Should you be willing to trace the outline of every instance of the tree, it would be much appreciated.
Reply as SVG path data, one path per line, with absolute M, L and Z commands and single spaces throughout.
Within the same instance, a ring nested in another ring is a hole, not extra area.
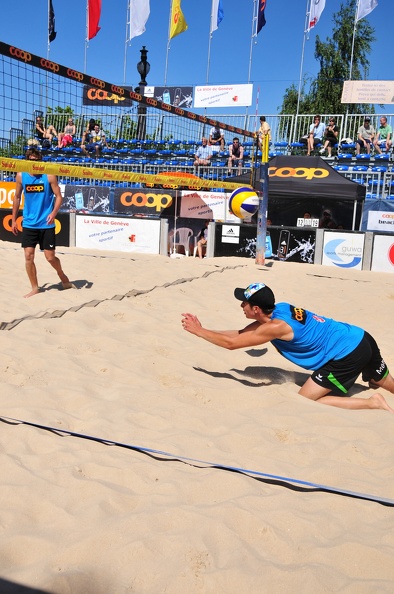
M 306 93 L 302 93 L 298 113 L 320 113 L 343 114 L 348 110 L 348 105 L 341 103 L 342 90 L 344 81 L 350 79 L 350 67 L 352 52 L 353 33 L 357 0 L 346 0 L 341 5 L 339 11 L 333 15 L 334 26 L 332 36 L 323 43 L 317 35 L 315 45 L 315 59 L 319 62 L 320 69 L 316 77 L 311 81 L 309 89 Z M 360 80 L 367 77 L 369 70 L 369 61 L 368 56 L 371 51 L 371 44 L 375 41 L 374 30 L 365 19 L 361 19 L 356 25 L 354 40 L 351 80 Z M 281 114 L 296 113 L 297 109 L 298 90 L 294 84 L 286 89 L 280 112 Z M 374 113 L 374 107 L 365 104 L 352 104 L 351 113 Z

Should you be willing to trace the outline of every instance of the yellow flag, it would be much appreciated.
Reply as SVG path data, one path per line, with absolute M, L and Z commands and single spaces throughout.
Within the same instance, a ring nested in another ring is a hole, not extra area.
M 172 0 L 171 18 L 170 35 L 170 39 L 183 32 L 187 30 L 188 26 L 184 17 L 180 4 L 181 4 L 181 0 Z

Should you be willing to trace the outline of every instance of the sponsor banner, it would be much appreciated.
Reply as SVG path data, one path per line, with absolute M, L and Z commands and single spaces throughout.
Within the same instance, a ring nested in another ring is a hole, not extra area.
M 116 188 L 114 191 L 114 212 L 119 214 L 152 216 L 159 217 L 163 211 L 168 209 L 173 205 L 175 192 L 171 190 L 165 191 L 150 189 L 124 188 Z M 174 214 L 173 208 L 169 213 Z
M 177 107 L 190 108 L 193 102 L 193 87 L 169 87 L 149 86 L 144 87 L 144 97 L 152 97 L 161 102 Z
M 196 192 L 182 191 L 181 196 L 180 216 L 188 218 L 209 219 L 217 221 L 226 221 L 227 203 L 226 193 L 204 192 Z
M 373 103 L 382 105 L 394 103 L 394 80 L 389 80 L 383 81 L 379 80 L 375 81 L 367 80 L 364 81 L 359 80 L 355 81 L 345 81 L 343 87 L 341 103 L 366 103 L 371 104 Z
M 252 102 L 253 84 L 240 84 L 238 85 L 201 86 L 195 86 L 194 108 L 217 107 L 226 107 L 251 106 Z
M 16 186 L 15 182 L 0 182 L 0 208 L 12 209 Z M 23 209 L 24 201 L 24 196 L 22 192 L 22 196 L 20 205 L 20 209 Z
M 8 210 L 0 210 L 0 240 L 17 243 L 21 243 L 21 236 L 23 220 L 23 216 L 19 213 L 17 220 L 18 235 L 15 236 L 12 232 L 12 210 Z M 70 234 L 70 222 L 68 214 L 59 212 L 55 220 L 56 246 L 69 246 L 70 242 L 69 238 Z
M 196 177 L 166 174 L 145 174 L 111 170 L 78 166 L 60 164 L 38 161 L 30 161 L 0 157 L 0 170 L 16 172 L 25 171 L 32 174 L 39 173 L 50 174 L 60 176 L 65 175 L 78 178 L 79 177 L 98 179 L 105 181 L 113 181 L 141 183 L 151 185 L 166 186 L 174 189 L 182 187 L 186 187 L 191 189 L 214 188 L 225 188 L 231 190 L 238 188 L 240 184 L 207 180 Z
M 125 93 L 119 95 L 113 92 L 109 92 L 100 88 L 84 85 L 83 90 L 83 105 L 109 106 L 116 107 L 129 107 L 133 105 L 133 103 L 129 96 L 125 96 Z M 132 91 L 132 87 L 124 87 L 125 90 Z
M 50 60 L 37 56 L 19 48 L 0 42 L 0 54 L 7 56 L 40 69 L 91 87 L 107 91 L 107 93 L 114 93 L 122 97 L 126 97 L 147 106 L 152 106 L 160 110 L 211 125 L 219 124 L 222 129 L 230 131 L 236 134 L 253 138 L 255 134 L 250 131 L 237 128 L 227 124 L 212 120 L 203 115 L 199 115 L 184 109 L 180 106 L 171 105 L 158 100 L 153 97 L 148 97 L 124 87 L 117 86 L 87 74 L 68 68 Z M 230 105 L 242 105 L 238 102 L 238 95 L 234 94 L 234 98 Z M 238 86 L 249 86 L 247 85 L 235 85 Z
M 270 227 L 266 235 L 266 245 L 265 256 L 270 258 L 303 263 L 313 264 L 315 252 L 315 229 L 310 229 L 294 228 L 284 229 L 281 227 Z M 223 225 L 217 224 L 215 228 L 215 256 L 236 256 L 250 258 L 256 258 L 257 229 L 256 225 L 247 224 L 235 225 Z M 236 237 L 236 230 L 238 230 L 239 236 Z
M 144 220 L 125 218 L 106 217 L 102 216 L 98 217 L 87 215 L 76 215 L 76 246 L 81 248 L 92 249 L 153 254 L 158 254 L 160 242 L 160 220 Z
M 105 213 L 110 213 L 110 188 L 99 186 L 81 186 L 69 185 L 67 184 L 64 189 L 63 200 L 61 210 L 68 212 L 78 212 Z
M 390 272 L 394 273 L 394 238 L 386 235 L 374 235 L 373 252 L 371 266 L 371 271 L 386 272 Z
M 341 268 L 351 268 L 361 270 L 362 264 L 364 245 L 364 234 L 358 233 L 329 232 L 325 231 L 324 236 L 322 265 L 335 266 Z
M 368 211 L 368 217 L 367 230 L 372 231 L 380 231 L 394 233 L 394 212 L 384 211 Z

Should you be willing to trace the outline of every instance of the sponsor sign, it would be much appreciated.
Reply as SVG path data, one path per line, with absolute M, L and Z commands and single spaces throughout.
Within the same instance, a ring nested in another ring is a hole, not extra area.
M 394 233 L 394 211 L 368 211 L 368 217 L 367 230 L 372 231 L 378 231 L 389 232 Z
M 147 97 L 153 98 L 166 104 L 169 104 L 175 107 L 187 109 L 191 107 L 193 102 L 193 87 L 169 87 L 149 86 L 144 87 L 144 96 Z M 182 116 L 182 113 L 178 114 Z
M 113 86 L 114 90 L 110 92 L 101 88 L 92 86 L 84 85 L 83 90 L 83 105 L 109 106 L 116 107 L 130 107 L 133 103 L 129 96 L 125 95 L 124 89 L 132 92 L 132 87 L 126 87 L 122 88 Z
M 109 213 L 110 209 L 110 187 L 94 186 L 76 186 L 66 184 L 64 192 L 61 210 L 71 212 L 80 211 L 84 211 L 92 213 Z
M 136 214 L 159 217 L 163 210 L 169 208 L 173 204 L 174 192 L 170 190 L 140 189 L 138 188 L 116 188 L 114 192 L 114 212 L 121 214 L 135 215 Z
M 190 218 L 209 219 L 218 221 L 222 221 L 226 220 L 227 201 L 225 193 L 220 193 L 197 191 L 193 192 L 187 191 L 182 191 L 181 196 L 180 217 Z
M 222 232 L 221 239 L 222 243 L 232 243 L 239 244 L 240 232 L 240 226 L 238 225 L 223 225 L 222 228 Z
M 12 231 L 12 210 L 0 210 L 0 240 L 17 243 L 21 243 L 21 236 L 23 221 L 23 215 L 19 214 L 16 221 L 18 230 L 18 234 L 15 236 Z M 64 213 L 59 212 L 56 217 L 55 222 L 56 244 L 58 246 L 69 246 L 70 244 L 69 238 L 70 234 L 70 228 L 69 215 Z
M 12 208 L 16 185 L 15 182 L 0 182 L 0 208 L 4 208 L 8 209 Z M 24 197 L 23 192 L 20 205 L 20 209 L 23 209 Z
M 335 266 L 341 268 L 351 268 L 361 270 L 362 266 L 364 243 L 364 234 L 356 234 L 329 232 L 325 232 L 324 237 L 322 265 Z
M 366 103 L 370 104 L 374 103 L 379 104 L 394 104 L 394 81 L 392 80 L 380 81 L 382 80 L 375 81 L 359 80 L 357 81 L 345 81 L 344 83 L 341 100 L 342 103 Z
M 217 107 L 224 107 L 251 106 L 252 102 L 253 84 L 248 84 L 231 85 L 206 86 L 195 86 L 194 108 Z
M 390 272 L 394 273 L 394 238 L 386 235 L 374 235 L 373 251 L 371 267 L 371 271 L 386 272 Z
M 127 218 L 104 217 L 98 217 L 87 215 L 76 215 L 76 246 L 81 248 L 92 249 L 152 254 L 158 254 L 160 242 L 160 220 L 143 220 Z

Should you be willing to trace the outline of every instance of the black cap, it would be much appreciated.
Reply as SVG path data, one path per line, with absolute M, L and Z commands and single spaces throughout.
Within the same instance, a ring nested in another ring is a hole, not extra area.
M 251 305 L 256 305 L 263 310 L 273 310 L 275 307 L 275 299 L 274 295 L 272 291 L 269 287 L 262 283 L 252 283 L 246 289 L 240 288 L 236 288 L 234 292 L 235 298 L 241 301 L 248 301 Z
M 365 116 L 364 121 L 371 121 L 371 118 L 369 116 Z

